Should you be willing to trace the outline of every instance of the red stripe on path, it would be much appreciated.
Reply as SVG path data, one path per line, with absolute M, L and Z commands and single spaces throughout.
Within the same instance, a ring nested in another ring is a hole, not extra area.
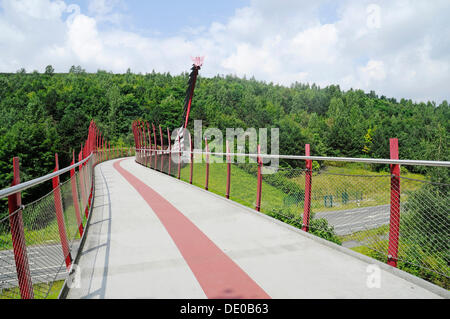
M 270 296 L 232 260 L 219 248 L 196 226 L 176 208 L 154 190 L 132 174 L 120 166 L 121 159 L 113 164 L 114 168 L 131 184 L 150 206 L 164 226 L 174 242 L 185 260 L 208 298 L 228 298 L 233 299 L 237 298 L 252 299 L 270 298 Z

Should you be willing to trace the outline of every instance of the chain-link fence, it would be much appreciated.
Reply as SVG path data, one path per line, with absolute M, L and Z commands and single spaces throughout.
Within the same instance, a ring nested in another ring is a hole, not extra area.
M 81 196 L 73 197 L 72 180 L 78 181 L 74 183 L 76 189 L 74 194 L 81 194 L 81 189 L 90 190 L 90 180 L 91 164 L 87 164 L 82 170 L 74 175 L 68 180 L 56 187 L 48 194 L 33 202 L 23 205 L 21 209 L 13 214 L 20 216 L 23 222 L 23 232 L 25 240 L 25 251 L 17 258 L 26 258 L 32 284 L 33 297 L 38 299 L 47 298 L 51 294 L 57 297 L 64 281 L 69 273 L 65 261 L 76 253 L 81 237 L 80 228 L 85 226 L 86 219 L 77 218 L 76 213 L 81 214 L 75 211 L 75 201 L 81 202 Z M 12 235 L 10 219 L 14 217 L 11 215 L 4 218 L 0 223 L 1 234 L 0 249 L 0 298 L 20 298 L 21 296 L 15 258 Z M 62 212 L 63 223 L 58 223 L 58 212 Z M 63 247 L 64 239 L 67 243 L 67 250 Z M 84 175 L 84 183 L 79 182 L 83 180 L 80 175 Z M 84 204 L 78 207 L 86 207 Z
M 378 173 L 367 169 L 362 173 L 340 173 L 327 169 L 326 164 L 323 169 L 280 168 L 262 167 L 262 175 L 260 208 L 262 212 L 300 228 L 307 227 L 311 233 L 386 263 L 391 257 L 391 249 L 396 251 L 395 261 L 400 268 L 448 289 L 450 281 L 449 254 L 449 185 L 430 182 L 425 176 L 415 179 L 400 176 L 397 183 L 392 182 L 395 176 L 388 173 Z M 248 158 L 237 163 L 237 156 L 231 158 L 228 165 L 225 155 L 209 154 L 208 164 L 205 154 L 194 152 L 192 164 L 186 161 L 179 165 L 177 158 L 180 153 L 175 153 L 170 157 L 161 150 L 145 152 L 146 156 L 140 156 L 137 162 L 182 180 L 223 196 L 229 195 L 230 199 L 252 208 L 257 207 L 258 177 L 258 164 Z M 310 190 L 309 221 L 304 222 L 308 172 L 311 177 Z M 189 159 L 191 154 L 185 151 L 182 158 Z

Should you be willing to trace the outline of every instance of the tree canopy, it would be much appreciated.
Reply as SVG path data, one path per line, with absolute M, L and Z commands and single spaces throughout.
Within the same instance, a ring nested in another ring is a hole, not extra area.
M 288 87 L 228 75 L 210 78 L 199 77 L 191 111 L 191 119 L 202 119 L 205 128 L 216 127 L 224 131 L 228 127 L 280 128 L 280 154 L 304 155 L 304 143 L 311 143 L 311 155 L 389 158 L 389 137 L 399 137 L 400 159 L 449 160 L 448 139 L 450 110 L 447 100 L 438 105 L 433 102 L 415 103 L 410 100 L 379 97 L 373 91 L 366 93 L 360 90 L 342 91 L 337 84 L 321 88 L 314 84 L 295 83 Z M 134 74 L 128 71 L 124 74 L 115 74 L 100 70 L 96 73 L 88 73 L 80 66 L 71 66 L 69 73 L 55 73 L 52 66 L 48 65 L 43 73 L 27 73 L 23 68 L 16 73 L 0 75 L 0 188 L 9 186 L 13 156 L 20 156 L 26 177 L 33 178 L 49 172 L 54 165 L 53 152 L 59 152 L 61 168 L 69 164 L 73 147 L 79 149 L 92 118 L 113 144 L 121 141 L 132 146 L 131 122 L 136 119 L 142 119 L 172 129 L 181 126 L 182 109 L 188 77 L 188 72 L 175 76 L 165 73 Z M 412 168 L 421 173 L 425 173 L 425 167 Z M 288 165 L 299 165 L 304 163 L 284 163 Z

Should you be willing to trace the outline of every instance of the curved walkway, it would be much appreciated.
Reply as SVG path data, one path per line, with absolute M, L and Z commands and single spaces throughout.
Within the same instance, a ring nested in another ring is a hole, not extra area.
M 449 297 L 444 290 L 403 272 L 306 233 L 226 199 L 135 163 L 133 158 L 106 161 L 95 168 L 95 200 L 87 236 L 79 262 L 78 269 L 81 279 L 80 286 L 69 290 L 67 298 L 432 298 Z M 376 277 L 378 273 L 380 279 L 378 286 Z

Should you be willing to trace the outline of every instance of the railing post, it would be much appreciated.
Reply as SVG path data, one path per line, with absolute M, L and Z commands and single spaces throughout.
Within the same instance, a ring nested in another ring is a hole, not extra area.
M 34 299 L 34 294 L 26 247 L 25 237 L 21 205 L 21 192 L 8 196 L 9 219 L 10 221 L 12 243 L 18 281 L 21 297 L 23 299 Z M 20 184 L 20 175 L 19 158 L 14 156 L 13 161 L 13 181 L 11 187 Z
M 171 160 L 172 162 L 171 155 L 171 140 L 170 131 L 168 127 L 167 126 L 167 131 L 168 147 L 168 175 L 171 175 Z
M 258 152 L 257 163 L 258 167 L 257 186 L 256 206 L 255 209 L 258 211 L 260 211 L 261 203 L 261 198 L 262 178 L 262 171 L 261 173 L 262 167 L 262 161 L 260 155 L 260 146 L 258 143 L 257 154 Z
M 149 156 L 148 167 L 151 168 L 152 164 L 152 147 L 151 136 L 151 132 L 149 127 L 149 123 L 146 121 L 147 130 L 148 134 L 148 138 L 149 154 L 148 152 Z
M 164 149 L 163 138 L 161 125 L 159 125 L 160 138 L 161 150 L 161 160 L 160 171 L 163 172 L 164 159 L 165 159 L 164 153 L 163 151 Z
M 178 179 L 180 179 L 181 167 L 181 152 L 182 148 L 181 150 L 180 136 L 178 135 L 179 152 L 178 155 Z
M 152 123 L 153 134 L 154 140 L 155 157 L 154 165 L 154 169 L 157 170 L 157 166 L 158 154 L 157 149 L 156 134 L 156 130 L 154 124 Z
M 100 154 L 99 158 L 100 157 L 99 161 L 102 162 L 103 162 L 103 144 L 102 137 L 100 137 Z
M 398 253 L 399 236 L 400 218 L 400 164 L 390 164 L 391 178 L 391 185 L 390 208 L 390 224 L 389 237 L 388 258 L 387 263 L 393 267 L 397 267 Z M 399 159 L 399 155 L 398 138 L 390 138 L 390 159 Z
M 231 167 L 231 163 L 230 156 L 228 155 L 226 155 L 227 168 L 227 172 L 226 191 L 226 198 L 229 199 L 230 195 L 230 183 Z M 230 153 L 229 145 L 229 141 L 227 139 L 226 144 L 226 152 L 229 153 Z
M 191 135 L 190 133 L 189 135 L 190 151 L 190 184 L 192 184 L 193 178 L 193 146 Z
M 78 167 L 79 169 L 80 185 L 82 201 L 82 205 L 85 205 L 86 201 L 86 195 L 85 190 L 86 192 L 85 185 L 83 169 L 83 165 L 80 164 Z M 81 150 L 78 156 L 78 161 L 80 162 L 82 159 L 82 153 Z M 86 213 L 87 209 L 85 212 L 86 217 L 87 217 Z
M 148 161 L 148 149 L 147 140 L 146 125 L 144 121 L 142 124 L 143 128 L 143 132 L 144 150 L 144 166 L 147 167 Z
M 64 258 L 68 269 L 70 268 L 72 261 L 71 254 L 70 254 L 65 225 L 64 220 L 62 202 L 59 176 L 55 176 L 57 177 L 52 178 L 53 189 L 54 201 L 56 215 L 59 232 L 62 248 Z M 58 154 L 56 152 L 55 157 L 55 167 L 54 172 L 59 170 L 58 158 Z
M 84 231 L 81 216 L 79 204 L 78 193 L 76 183 L 75 168 L 72 168 L 70 172 L 71 181 L 72 195 L 73 200 L 74 204 L 74 208 L 78 225 L 78 226 L 80 237 L 82 237 Z M 71 165 L 75 165 L 75 161 L 74 150 L 73 153 L 73 158 L 71 164 Z
M 205 186 L 205 190 L 208 190 L 209 176 L 209 155 L 208 153 L 209 151 L 207 137 L 205 137 L 206 153 L 206 175 Z
M 302 225 L 303 223 L 302 230 L 308 233 L 309 229 L 310 215 L 311 201 L 312 179 L 312 160 L 306 160 L 305 182 L 304 203 L 304 211 Z M 305 144 L 305 156 L 310 156 L 310 144 Z

